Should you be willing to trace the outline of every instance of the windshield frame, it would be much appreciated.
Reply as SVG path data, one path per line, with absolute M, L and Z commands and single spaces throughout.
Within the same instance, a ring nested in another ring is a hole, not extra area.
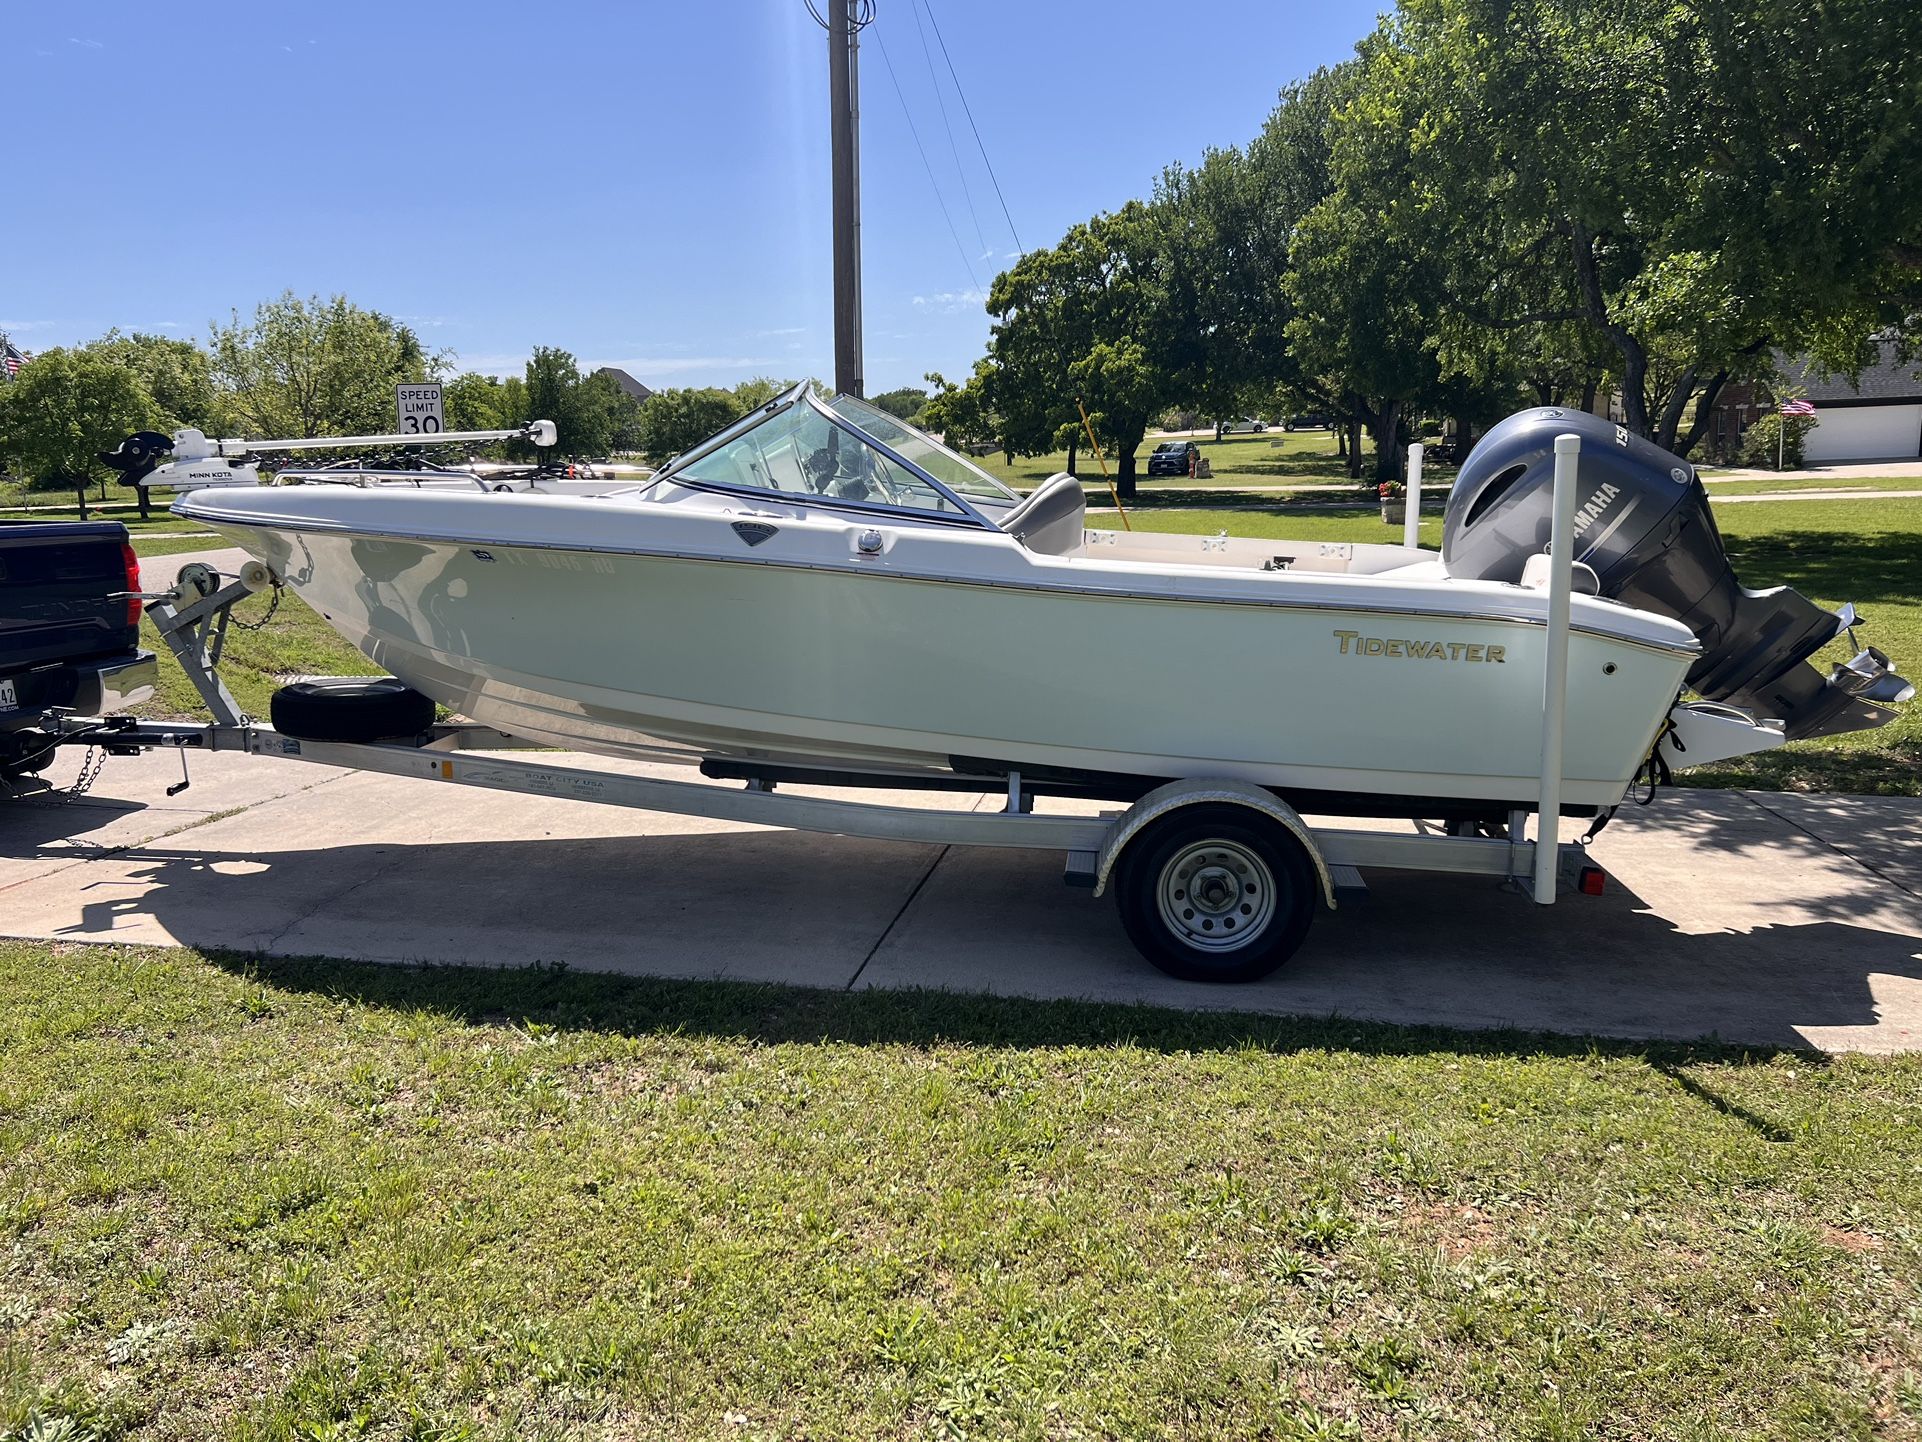
M 772 487 L 757 487 L 684 476 L 681 470 L 800 404 L 805 404 L 832 425 L 924 482 L 957 508 L 958 514 L 821 495 L 801 497 L 805 505 L 900 517 L 947 525 L 965 525 L 1002 534 L 1006 533 L 960 493 L 887 444 L 844 417 L 819 398 L 811 382 L 803 381 L 686 452 L 673 458 L 657 472 L 648 485 L 670 482 L 696 489 L 751 496 L 776 496 L 794 504 L 795 494 Z M 1020 498 L 1010 492 L 1011 504 L 1018 504 Z

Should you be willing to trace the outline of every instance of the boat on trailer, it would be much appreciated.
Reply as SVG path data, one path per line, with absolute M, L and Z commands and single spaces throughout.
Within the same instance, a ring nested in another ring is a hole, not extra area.
M 257 557 L 246 585 L 290 587 L 393 678 L 299 684 L 276 696 L 272 731 L 240 717 L 216 682 L 200 685 L 221 724 L 195 732 L 152 722 L 120 727 L 120 745 L 223 745 L 451 780 L 755 819 L 787 782 L 1008 792 L 1005 817 L 933 824 L 865 821 L 861 810 L 775 812 L 817 829 L 1067 849 L 1070 875 L 1117 886 L 1130 934 L 1148 957 L 1177 974 L 1213 978 L 1260 976 L 1292 952 L 1340 866 L 1413 864 L 1535 878 L 1537 899 L 1552 899 L 1563 812 L 1605 820 L 1640 775 L 1884 723 L 1913 690 L 1872 647 L 1821 672 L 1810 659 L 1860 623 L 1781 588 L 1748 591 L 1736 583 L 1693 468 L 1598 418 L 1554 408 L 1522 413 L 1492 430 L 1464 465 L 1449 496 L 1442 553 L 1392 545 L 1161 534 L 1090 527 L 1080 481 L 1058 475 L 1024 498 L 922 432 L 854 397 L 827 398 L 799 385 L 633 486 L 593 495 L 332 483 L 197 489 L 173 507 Z M 415 746 L 470 743 L 434 723 L 436 704 L 518 743 L 697 762 L 708 777 L 745 781 L 756 802 L 703 783 L 570 783 L 539 762 L 414 761 Z M 186 577 L 155 609 L 189 672 L 211 671 L 205 624 L 247 590 Z M 1387 815 L 1448 825 L 1437 856 L 1308 826 L 1303 816 Z M 1093 823 L 1027 814 L 1050 793 L 1128 803 Z M 1541 812 L 1535 844 L 1520 835 L 1528 811 Z
M 1547 590 L 1523 575 L 1531 536 L 1503 547 L 1512 577 L 1465 575 L 1442 557 L 1389 544 L 1278 541 L 1089 528 L 1080 481 L 1058 475 L 1024 498 L 914 428 L 856 398 L 825 399 L 802 385 L 666 466 L 644 485 L 593 497 L 313 485 L 194 492 L 174 508 L 254 554 L 378 665 L 445 708 L 535 742 L 600 752 L 853 769 L 900 767 L 1043 779 L 1124 796 L 1197 775 L 1251 782 L 1321 811 L 1420 814 L 1506 809 L 1536 792 Z M 1572 597 L 1563 802 L 1593 811 L 1616 806 L 1648 756 L 1704 646 L 1683 619 L 1597 594 Z M 1725 717 L 1719 747 L 1778 745 L 1784 730 Z M 1516 526 L 1507 512 L 1470 523 Z

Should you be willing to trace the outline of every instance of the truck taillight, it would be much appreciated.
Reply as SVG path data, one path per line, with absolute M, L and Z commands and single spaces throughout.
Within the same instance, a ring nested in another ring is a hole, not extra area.
M 142 603 L 138 594 L 141 590 L 139 559 L 130 542 L 124 542 L 121 547 L 126 591 L 130 593 L 127 601 L 126 624 L 131 627 L 138 627 L 142 615 Z

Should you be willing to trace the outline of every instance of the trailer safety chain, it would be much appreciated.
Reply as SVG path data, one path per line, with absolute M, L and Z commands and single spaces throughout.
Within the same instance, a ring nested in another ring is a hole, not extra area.
M 71 804 L 85 795 L 97 781 L 104 768 L 108 753 L 98 746 L 89 745 L 83 757 L 79 771 L 75 779 L 61 794 L 60 805 Z
M 229 622 L 235 629 L 252 632 L 266 629 L 276 615 L 281 603 L 284 587 L 279 581 L 275 581 L 272 588 L 272 596 L 268 608 L 258 622 L 249 623 L 241 620 L 236 613 L 229 611 Z
M 53 804 L 64 805 L 80 798 L 93 786 L 104 768 L 106 753 L 90 742 L 75 780 L 66 787 L 58 790 L 49 786 L 48 795 L 59 797 Z M 18 760 L 30 766 L 47 758 L 68 738 L 54 737 L 37 750 L 27 753 Z M 74 733 L 79 736 L 87 736 L 110 728 L 103 726 L 92 726 Z

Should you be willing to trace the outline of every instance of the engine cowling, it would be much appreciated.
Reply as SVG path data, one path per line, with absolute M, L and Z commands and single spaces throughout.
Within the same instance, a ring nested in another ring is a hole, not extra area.
M 1787 586 L 1751 591 L 1737 581 L 1713 518 L 1706 491 L 1691 464 L 1602 418 L 1577 410 L 1545 407 L 1514 414 L 1489 431 L 1468 455 L 1450 493 L 1444 523 L 1443 561 L 1451 576 L 1519 582 L 1528 559 L 1547 550 L 1552 522 L 1554 439 L 1569 432 L 1580 436 L 1573 558 L 1593 568 L 1603 597 L 1680 620 L 1694 632 L 1704 651 L 1687 676 L 1697 694 L 1782 721 L 1790 739 L 1875 728 L 1894 717 L 1885 703 L 1909 700 L 1914 690 L 1873 647 L 1824 673 L 1807 662 L 1818 650 L 1851 629 L 1855 614 L 1828 612 Z

